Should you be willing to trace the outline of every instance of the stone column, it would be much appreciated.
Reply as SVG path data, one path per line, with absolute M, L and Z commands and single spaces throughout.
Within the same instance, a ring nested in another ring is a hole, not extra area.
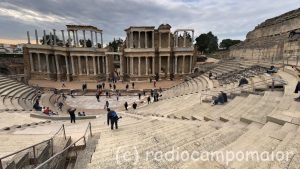
M 101 45 L 103 49 L 104 47 L 103 40 L 102 33 L 103 32 L 100 33 L 101 37 Z
M 126 41 L 126 48 L 130 48 L 129 43 L 129 35 L 127 31 L 127 33 L 126 36 L 127 34 Z
M 63 42 L 63 46 L 65 46 L 65 41 L 64 30 L 61 30 L 62 34 Z
M 70 38 L 71 40 L 70 35 L 70 30 L 68 30 L 68 44 L 69 48 L 71 45 L 71 41 Z
M 154 43 L 154 31 L 152 31 L 152 48 L 155 48 Z
M 160 75 L 161 69 L 161 56 L 159 54 L 159 68 L 158 72 Z
M 61 75 L 60 74 L 60 70 L 59 66 L 58 57 L 56 53 L 55 55 L 56 69 L 57 77 L 57 81 L 58 81 L 62 80 L 60 79 Z
M 152 65 L 152 74 L 155 75 L 155 56 L 153 56 L 152 59 L 153 64 Z
M 79 75 L 82 75 L 82 71 L 81 58 L 82 57 L 78 56 L 78 63 L 79 71 Z
M 96 46 L 98 49 L 98 43 L 97 32 L 95 30 L 95 36 Z
M 86 75 L 89 75 L 89 69 L 88 60 L 88 56 L 85 56 L 86 64 Z
M 74 56 L 70 56 L 71 58 L 72 72 L 73 77 L 76 73 L 75 73 L 74 60 Z
M 194 31 L 192 31 L 192 40 L 191 47 L 193 47 L 194 35 Z
M 105 56 L 106 64 L 106 74 L 109 74 L 108 65 L 108 61 L 109 63 L 108 58 L 108 56 Z
M 38 39 L 38 33 L 36 29 L 35 28 L 35 32 L 36 44 L 39 44 Z
M 52 38 L 52 33 L 50 31 L 50 36 L 49 40 L 51 47 L 53 44 L 53 42 L 51 36 Z
M 103 72 L 104 75 L 105 71 L 105 58 L 106 57 L 102 56 L 102 60 L 103 68 L 102 66 Z
M 47 31 L 43 30 L 43 35 L 44 33 L 43 40 L 44 44 L 42 45 L 47 45 L 46 32 Z
M 186 73 L 185 72 L 184 70 L 185 68 L 185 56 L 183 55 L 182 68 L 182 74 Z
M 183 38 L 184 36 L 184 40 L 183 47 L 186 47 L 186 31 L 184 31 Z
M 30 42 L 30 35 L 28 30 L 27 32 L 28 44 L 32 44 Z
M 42 72 L 41 68 L 41 64 L 40 53 L 37 53 L 38 59 L 38 66 L 39 72 Z
M 31 72 L 34 72 L 34 68 L 33 59 L 33 53 L 30 53 L 30 60 Z
M 168 41 L 168 48 L 170 48 L 171 38 L 171 33 L 169 32 L 168 36 L 169 34 Z
M 177 56 L 175 56 L 175 65 L 174 63 L 175 67 L 174 70 L 174 74 L 177 74 L 177 66 L 178 68 L 177 63 Z
M 190 69 L 189 73 L 191 74 L 192 68 L 192 54 L 190 57 L 190 68 L 189 66 Z
M 133 70 L 134 72 L 133 67 L 133 57 L 130 57 L 130 74 L 133 75 L 134 74 Z
M 145 31 L 145 48 L 148 48 L 147 35 L 147 31 Z
M 144 74 L 148 75 L 148 56 L 145 57 L 146 61 L 145 60 L 146 67 L 145 65 L 146 69 L 146 73 Z
M 138 41 L 138 48 L 141 48 L 140 42 L 141 44 L 140 36 L 141 38 L 140 34 L 140 30 L 138 33 L 139 33 L 138 36 L 139 34 Z
M 159 33 L 159 39 L 158 37 L 159 44 L 159 48 L 161 48 L 161 33 L 159 31 L 158 35 Z
M 50 74 L 50 70 L 49 61 L 49 54 L 45 54 L 46 58 L 46 62 L 47 74 Z
M 65 56 L 65 61 L 67 74 L 67 81 L 70 81 L 70 78 L 69 65 L 67 56 Z
M 178 32 L 176 32 L 176 47 L 178 47 Z
M 90 31 L 91 35 L 91 39 L 92 47 L 96 47 L 94 46 L 93 35 L 93 31 Z M 93 56 L 93 58 L 94 58 L 94 57 Z
M 168 68 L 167 73 L 169 76 L 170 72 L 170 56 L 168 56 L 167 63 L 167 70 Z
M 94 71 L 94 75 L 96 75 L 96 67 L 95 56 L 93 56 L 93 65 Z
M 83 46 L 86 47 L 86 43 L 85 30 L 83 30 L 84 43 Z
M 79 46 L 78 33 L 77 29 L 76 31 L 75 29 L 76 35 L 76 42 L 77 46 L 75 47 Z
M 139 55 L 138 60 L 138 76 L 141 76 L 141 57 Z
M 126 57 L 127 67 L 127 71 L 126 69 L 128 76 L 130 74 L 129 69 L 129 59 L 130 58 Z
M 123 76 L 123 56 L 121 55 L 119 55 L 120 59 L 120 76 Z
M 57 30 L 53 29 L 53 33 L 54 45 L 56 46 L 57 45 L 56 38 L 56 31 Z
M 98 74 L 101 74 L 100 69 L 100 58 L 101 57 L 97 56 L 97 62 L 98 70 Z
M 73 36 L 74 47 L 76 47 L 77 46 L 75 34 L 75 33 L 74 29 L 72 32 Z
M 133 31 L 130 31 L 130 38 L 131 36 L 130 43 L 130 48 L 133 48 Z

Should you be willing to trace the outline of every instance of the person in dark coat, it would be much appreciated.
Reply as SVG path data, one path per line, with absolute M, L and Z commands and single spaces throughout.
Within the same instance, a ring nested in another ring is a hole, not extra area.
M 209 72 L 209 78 L 210 80 L 212 76 L 213 76 L 211 72 Z
M 128 103 L 126 101 L 124 104 L 125 110 L 128 110 Z
M 296 85 L 294 93 L 298 93 L 299 90 L 300 92 L 300 81 L 298 81 L 297 85 Z M 300 96 L 294 99 L 297 101 L 300 101 Z
M 126 92 L 128 90 L 129 86 L 130 85 L 126 84 Z
M 110 102 L 106 101 L 106 108 L 109 108 L 109 103 Z
M 112 131 L 114 127 L 113 127 L 115 124 L 115 129 L 118 129 L 118 122 L 119 118 L 117 114 L 114 110 L 109 110 L 111 109 L 107 108 L 108 113 L 107 114 L 107 121 L 108 127 L 111 122 L 111 129 Z
M 137 108 L 137 104 L 134 102 L 132 106 L 134 110 L 135 109 Z
M 222 91 L 221 92 L 221 93 L 224 99 L 224 103 L 226 103 L 228 101 L 227 94 Z
M 239 83 L 239 87 L 245 84 L 248 84 L 249 83 L 247 79 L 243 77 L 243 78 L 240 79 Z
M 149 95 L 147 99 L 148 103 L 149 105 L 151 100 L 150 96 Z
M 141 99 L 141 93 L 138 94 L 139 100 Z
M 134 89 L 135 84 L 136 83 L 132 82 L 132 89 Z
M 74 122 L 75 124 L 75 114 L 76 108 L 70 108 L 69 107 L 68 112 L 70 115 L 71 123 Z
M 100 101 L 100 97 L 99 92 L 96 92 L 96 98 L 99 103 Z
M 103 81 L 102 86 L 104 90 L 105 87 L 105 83 Z

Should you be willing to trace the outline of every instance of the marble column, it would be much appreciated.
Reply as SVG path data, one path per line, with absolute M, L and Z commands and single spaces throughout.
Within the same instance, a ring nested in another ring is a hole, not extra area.
M 146 56 L 145 59 L 146 59 L 145 61 L 146 67 L 145 65 L 146 69 L 146 73 L 144 74 L 148 75 L 148 56 Z
M 61 30 L 62 34 L 63 42 L 63 46 L 65 46 L 65 41 L 64 30 Z
M 139 55 L 138 60 L 138 76 L 141 76 L 141 57 Z
M 159 42 L 159 48 L 161 48 L 161 33 L 159 32 L 158 34 L 159 36 L 158 40 Z
M 90 31 L 91 37 L 91 41 L 92 47 L 95 47 L 93 39 L 93 31 Z
M 190 70 L 189 72 L 191 75 L 192 69 L 192 54 L 190 57 L 190 68 L 189 66 Z
M 102 62 L 103 68 L 102 66 L 103 72 L 104 75 L 105 71 L 105 56 L 102 56 Z
M 100 58 L 101 57 L 97 56 L 97 62 L 98 70 L 98 74 L 101 74 L 100 67 Z
M 72 72 L 73 77 L 75 75 L 76 75 L 74 64 L 74 56 L 70 56 L 71 58 Z
M 133 57 L 130 57 L 130 74 L 133 75 L 134 74 L 133 70 L 134 72 L 133 67 Z
M 185 72 L 184 69 L 185 71 L 185 56 L 183 55 L 182 68 L 182 74 L 186 73 Z
M 71 47 L 71 41 L 70 34 L 70 30 L 68 30 L 68 46 Z
M 43 34 L 44 34 L 43 38 L 43 42 L 44 44 L 42 45 L 47 45 L 46 32 L 47 31 L 43 30 Z
M 192 40 L 191 47 L 193 47 L 194 37 L 194 31 L 192 31 Z
M 75 31 L 74 30 L 72 31 L 73 37 L 74 47 L 78 46 L 77 45 L 76 40 Z
M 145 48 L 148 48 L 147 35 L 147 31 L 145 31 Z
M 130 32 L 130 38 L 131 36 L 130 41 L 130 48 L 133 48 L 133 31 Z
M 66 71 L 67 75 L 66 73 L 67 79 L 67 81 L 70 81 L 70 77 L 69 66 L 68 59 L 66 55 L 65 57 Z
M 39 70 L 37 71 L 42 72 L 41 68 L 41 64 L 40 53 L 37 53 L 38 59 L 38 68 Z
M 50 74 L 50 70 L 49 59 L 49 54 L 45 54 L 46 58 L 46 62 L 47 74 Z
M 152 31 L 152 48 L 155 48 L 154 43 L 154 31 Z
M 177 56 L 175 56 L 175 65 L 174 63 L 175 67 L 174 70 L 174 74 L 177 74 L 177 66 L 178 68 L 177 63 Z
M 160 75 L 161 69 L 161 56 L 159 54 L 159 68 L 158 72 Z
M 171 38 L 171 33 L 169 31 L 168 36 L 169 34 L 168 39 L 168 48 L 170 48 Z
M 33 53 L 28 54 L 30 55 L 30 60 L 31 72 L 34 72 L 34 68 L 33 59 Z
M 105 56 L 106 64 L 106 74 L 109 74 L 108 65 L 108 61 L 109 63 L 108 58 L 108 56 Z
M 86 75 L 89 75 L 89 69 L 88 60 L 88 56 L 85 56 L 86 64 Z
M 127 67 L 127 74 L 129 75 L 130 74 L 129 69 L 129 57 L 126 57 Z
M 75 47 L 79 46 L 78 31 L 76 30 L 75 29 L 76 35 L 76 42 L 77 46 Z
M 28 30 L 27 32 L 28 44 L 32 44 L 30 42 L 30 35 Z
M 84 43 L 83 45 L 84 49 L 86 46 L 86 41 L 85 30 L 83 30 Z
M 170 72 L 170 56 L 168 56 L 167 63 L 167 70 L 168 68 L 167 73 L 169 76 Z
M 96 66 L 95 57 L 97 56 L 93 56 L 93 65 L 94 71 L 94 75 L 96 75 Z
M 54 45 L 55 47 L 57 45 L 56 38 L 56 31 L 57 30 L 53 29 L 53 33 Z
M 183 47 L 186 47 L 186 33 L 185 30 L 183 35 L 184 39 L 184 42 Z
M 153 56 L 152 59 L 152 64 L 153 62 L 152 67 L 152 74 L 155 75 L 155 56 Z
M 176 32 L 176 47 L 178 47 L 178 32 Z
M 60 72 L 59 64 L 58 60 L 58 56 L 59 55 L 55 54 L 55 58 L 56 68 L 57 77 L 57 81 L 58 81 L 62 80 L 59 78 L 61 77 Z
M 35 30 L 35 34 L 36 42 L 37 46 L 39 44 L 38 39 L 38 33 L 36 29 Z
M 101 45 L 103 49 L 104 46 L 103 41 L 103 37 L 102 32 L 100 33 L 101 37 Z
M 79 71 L 79 75 L 82 75 L 82 71 L 81 58 L 82 57 L 78 56 L 78 63 Z
M 95 38 L 96 44 L 95 45 L 97 49 L 98 47 L 98 43 L 97 32 L 95 32 Z
M 119 55 L 120 59 L 120 76 L 123 76 L 123 56 L 121 55 Z
M 140 34 L 140 30 L 138 33 L 138 48 L 141 48 L 141 44 L 140 46 L 141 41 L 140 36 L 141 38 Z

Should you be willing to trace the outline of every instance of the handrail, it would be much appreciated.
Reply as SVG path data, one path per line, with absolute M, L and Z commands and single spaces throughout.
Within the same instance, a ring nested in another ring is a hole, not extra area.
M 15 152 L 9 154 L 2 157 L 0 157 L 0 169 L 3 169 L 2 160 L 8 157 L 24 151 L 27 150 L 31 149 L 35 149 L 35 147 L 42 144 L 46 142 L 53 141 L 53 139 L 62 129 L 64 132 L 64 137 L 66 140 L 65 128 L 63 123 L 62 125 L 56 133 L 50 138 L 35 144 L 22 149 Z
M 90 132 L 90 136 L 92 137 L 93 136 L 92 133 L 91 126 L 91 122 L 89 122 L 84 134 L 84 135 L 79 138 L 74 142 L 67 147 L 61 151 L 57 153 L 50 158 L 39 165 L 34 169 L 40 169 L 45 165 L 51 161 L 55 158 L 68 150 L 72 147 L 74 146 L 75 148 L 76 144 L 77 143 L 83 139 L 84 141 L 85 146 L 86 144 L 86 139 L 85 137 L 88 131 Z

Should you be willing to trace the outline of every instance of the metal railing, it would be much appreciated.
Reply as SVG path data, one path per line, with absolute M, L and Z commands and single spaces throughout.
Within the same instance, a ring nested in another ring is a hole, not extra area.
M 66 137 L 65 128 L 63 124 L 59 129 L 52 137 L 48 139 L 35 144 L 17 151 L 9 154 L 2 157 L 0 157 L 0 169 L 4 169 L 3 162 L 4 164 L 4 159 L 14 156 L 20 153 L 28 153 L 28 154 L 32 153 L 33 161 L 33 165 L 35 165 L 35 167 L 38 163 L 37 158 L 38 151 L 40 146 L 42 146 L 45 144 L 47 145 L 45 146 L 50 146 L 51 154 L 52 157 L 54 151 L 53 149 L 54 141 L 60 132 L 62 132 L 64 140 L 66 140 Z M 7 166 L 14 162 L 13 160 L 9 160 L 5 162 Z M 43 151 L 43 150 L 44 149 L 40 150 Z M 29 161 L 28 162 L 29 164 Z
M 78 155 L 78 151 L 76 148 L 76 144 L 81 141 L 83 140 L 84 144 L 82 145 L 86 147 L 88 137 L 93 137 L 91 126 L 91 122 L 89 122 L 84 134 L 74 142 L 60 152 L 57 153 L 53 156 L 47 160 L 36 167 L 35 169 L 57 169 L 64 168 L 67 156 L 71 153 L 74 152 L 75 156 L 76 159 Z M 88 134 L 90 135 L 87 136 L 87 133 Z

